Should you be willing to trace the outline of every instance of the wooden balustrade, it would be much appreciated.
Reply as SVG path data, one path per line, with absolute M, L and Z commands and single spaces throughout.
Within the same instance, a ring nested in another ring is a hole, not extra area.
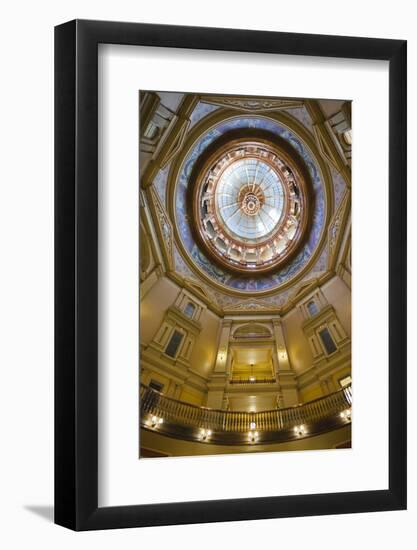
M 346 410 L 350 410 L 352 403 L 352 392 L 350 386 L 331 394 L 307 403 L 293 407 L 256 412 L 221 410 L 200 407 L 168 397 L 153 389 L 141 384 L 140 393 L 141 425 L 145 428 L 151 429 L 157 426 L 158 431 L 180 438 L 198 440 L 201 430 L 210 430 L 213 435 L 209 440 L 217 443 L 238 444 L 247 443 L 244 439 L 250 431 L 256 430 L 259 435 L 258 442 L 287 441 L 301 436 L 293 430 L 297 427 L 303 426 L 303 436 L 307 437 L 330 429 L 334 429 L 350 422 L 350 416 L 342 415 Z M 163 423 L 157 424 L 151 418 L 163 419 Z

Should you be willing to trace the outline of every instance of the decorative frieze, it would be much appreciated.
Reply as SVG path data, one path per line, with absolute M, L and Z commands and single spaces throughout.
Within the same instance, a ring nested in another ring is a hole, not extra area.
M 298 107 L 302 107 L 304 103 L 300 100 L 288 99 L 275 99 L 262 97 L 258 98 L 254 97 L 249 98 L 240 96 L 231 97 L 229 96 L 202 96 L 201 101 L 212 104 L 248 112 L 254 112 L 273 111 Z

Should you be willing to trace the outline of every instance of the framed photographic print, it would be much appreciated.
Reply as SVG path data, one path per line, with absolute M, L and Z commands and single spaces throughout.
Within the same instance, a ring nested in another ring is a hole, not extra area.
M 351 446 L 351 417 L 352 411 L 350 313 L 351 309 L 350 216 L 352 123 L 350 101 L 215 95 L 144 91 L 140 92 L 140 161 L 142 198 L 140 243 L 141 273 L 140 309 L 141 457 L 280 451 L 345 447 Z M 333 143 L 312 121 L 323 120 L 325 111 L 337 142 Z M 334 164 L 326 163 L 327 147 L 334 150 Z M 164 129 L 167 134 L 158 152 Z M 158 257 L 166 264 L 161 272 Z
M 74 20 L 55 28 L 56 266 L 56 437 L 55 522 L 79 530 L 404 509 L 406 500 L 406 41 Z

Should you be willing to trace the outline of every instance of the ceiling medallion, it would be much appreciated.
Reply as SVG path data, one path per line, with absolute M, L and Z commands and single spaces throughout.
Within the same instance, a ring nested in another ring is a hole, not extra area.
M 241 138 L 224 144 L 207 158 L 197 176 L 192 195 L 193 216 L 199 239 L 207 253 L 219 264 L 231 271 L 248 274 L 269 272 L 286 262 L 298 247 L 304 236 L 308 221 L 309 207 L 307 198 L 308 192 L 302 166 L 288 152 L 273 142 L 262 138 L 248 139 Z
M 242 186 L 239 192 L 238 203 L 239 208 L 248 216 L 253 216 L 257 215 L 265 203 L 265 196 L 260 184 L 255 183 L 253 184 L 247 184 L 246 186 Z

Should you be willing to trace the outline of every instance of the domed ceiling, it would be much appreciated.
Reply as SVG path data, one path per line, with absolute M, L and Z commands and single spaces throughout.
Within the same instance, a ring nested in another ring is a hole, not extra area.
M 191 218 L 206 252 L 223 267 L 234 273 L 248 274 L 270 272 L 287 261 L 290 254 L 298 245 L 305 231 L 308 219 L 309 203 L 307 196 L 306 182 L 292 159 L 274 143 L 258 137 L 251 140 L 244 138 L 235 140 L 228 138 L 224 146 L 217 149 L 209 156 L 202 168 L 197 165 L 195 179 L 192 183 L 193 191 L 190 198 L 192 206 Z
M 252 115 L 229 117 L 203 131 L 185 152 L 174 182 L 174 217 L 182 253 L 204 278 L 233 291 L 244 293 L 264 292 L 274 290 L 286 283 L 303 269 L 315 253 L 323 233 L 326 213 L 326 189 L 323 176 L 313 153 L 294 131 L 268 116 Z
M 158 92 L 159 96 L 146 92 L 150 107 L 159 101 L 164 104 L 154 116 L 141 140 L 142 187 L 145 192 L 145 198 L 152 206 L 163 263 L 163 268 L 168 277 L 179 283 L 201 291 L 206 302 L 215 312 L 274 311 L 289 304 L 294 293 L 314 279 L 331 276 L 343 229 L 350 211 L 350 149 L 326 121 L 331 107 L 339 128 L 342 112 L 341 101 L 215 96 Z M 347 149 L 342 154 L 339 145 Z

